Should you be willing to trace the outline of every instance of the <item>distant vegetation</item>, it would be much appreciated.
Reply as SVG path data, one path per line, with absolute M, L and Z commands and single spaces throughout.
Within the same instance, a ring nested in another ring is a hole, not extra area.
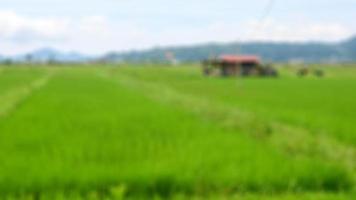
M 346 62 L 356 62 L 356 37 L 342 42 L 336 43 L 309 42 L 301 43 L 271 42 L 247 42 L 239 43 L 235 42 L 229 43 L 216 43 L 196 45 L 181 47 L 159 47 L 147 50 L 132 51 L 126 52 L 114 52 L 99 56 L 93 56 L 83 55 L 79 53 L 73 52 L 64 53 L 53 49 L 45 48 L 24 55 L 20 55 L 9 58 L 0 57 L 0 62 L 38 62 L 42 63 L 46 62 L 79 63 L 87 62 L 106 63 L 128 62 L 147 63 L 162 63 L 173 62 L 170 59 L 174 58 L 174 62 L 198 62 L 212 56 L 218 56 L 222 54 L 253 54 L 261 56 L 267 62 L 290 62 L 299 63 L 304 62 L 315 63 L 326 62 L 331 63 Z M 167 54 L 171 54 L 170 58 L 167 59 Z
M 148 199 L 236 199 L 256 200 L 260 199 L 283 200 L 301 200 L 356 199 L 356 126 L 354 122 L 355 107 L 356 72 L 354 68 L 325 68 L 325 78 L 310 77 L 298 78 L 296 68 L 281 68 L 281 78 L 274 79 L 262 78 L 227 79 L 202 76 L 200 69 L 194 66 L 168 67 L 137 67 L 107 67 L 75 68 L 70 66 L 59 68 L 55 67 L 41 68 L 0 67 L 0 199 L 40 200 L 45 199 L 91 200 Z
M 138 62 L 147 61 L 164 61 L 166 52 L 170 52 L 175 55 L 176 59 L 183 62 L 195 62 L 209 57 L 210 56 L 217 56 L 223 54 L 253 54 L 261 56 L 266 62 L 313 62 L 317 63 L 322 62 L 349 62 L 356 61 L 356 38 L 355 38 L 338 43 L 331 43 L 309 42 L 304 43 L 262 42 L 248 43 L 250 42 L 238 43 L 216 43 L 182 47 L 160 48 L 151 49 L 146 51 L 136 51 L 124 53 L 112 53 L 104 57 L 106 60 L 117 61 L 134 61 Z

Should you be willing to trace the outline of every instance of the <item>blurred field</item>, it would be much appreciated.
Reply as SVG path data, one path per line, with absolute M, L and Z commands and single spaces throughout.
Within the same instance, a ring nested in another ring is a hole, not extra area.
M 310 77 L 296 77 L 296 68 L 290 67 L 280 68 L 281 75 L 278 79 L 254 78 L 235 78 L 203 77 L 197 66 L 171 67 L 144 67 L 138 66 L 110 67 L 61 67 L 0 67 L 0 199 L 168 199 L 269 199 L 274 200 L 291 199 L 356 199 L 355 179 L 356 175 L 356 126 L 354 118 L 356 111 L 356 67 L 329 67 L 325 69 L 326 76 L 322 78 Z

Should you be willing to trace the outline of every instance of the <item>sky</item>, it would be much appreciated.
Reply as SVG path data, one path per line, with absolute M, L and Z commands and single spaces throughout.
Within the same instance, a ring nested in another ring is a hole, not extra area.
M 162 46 L 198 44 L 212 42 L 251 41 L 284 41 L 295 42 L 318 41 L 332 42 L 344 40 L 356 34 L 356 0 L 248 0 L 155 0 L 0 0 L 0 55 L 11 55 L 24 53 L 40 48 L 53 48 L 63 51 L 77 51 L 87 54 L 96 55 L 112 51 L 138 50 Z

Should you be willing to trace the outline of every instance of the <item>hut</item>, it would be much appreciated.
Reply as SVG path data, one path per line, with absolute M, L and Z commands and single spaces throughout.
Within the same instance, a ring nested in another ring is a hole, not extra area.
M 224 76 L 224 77 L 231 76 L 249 76 L 254 75 L 259 76 L 277 75 L 277 73 L 272 67 L 268 66 L 264 66 L 261 64 L 261 60 L 258 56 L 250 55 L 223 55 L 217 58 L 205 60 L 202 62 L 203 66 L 203 71 L 205 75 L 210 75 L 214 74 Z

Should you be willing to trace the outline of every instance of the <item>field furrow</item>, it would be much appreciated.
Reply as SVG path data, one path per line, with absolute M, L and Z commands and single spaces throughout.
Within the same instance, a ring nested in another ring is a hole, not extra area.
M 23 85 L 19 86 L 13 86 L 4 91 L 1 92 L 3 92 L 0 96 L 0 117 L 2 118 L 7 115 L 26 99 L 29 95 L 36 90 L 37 90 L 44 86 L 48 81 L 51 75 L 47 74 L 42 76 L 43 77 L 32 80 Z
M 71 195 L 80 198 L 115 198 L 139 196 L 152 197 L 158 195 L 164 198 L 173 197 L 178 194 L 195 196 L 204 195 L 223 194 L 228 197 L 237 193 L 276 194 L 299 192 L 331 192 L 335 195 L 349 191 L 353 187 L 349 172 L 342 165 L 326 162 L 318 158 L 290 157 L 261 142 L 236 131 L 226 130 L 217 125 L 188 112 L 184 109 L 152 100 L 140 91 L 135 90 L 111 77 L 102 74 L 96 75 L 99 70 L 77 69 L 65 69 L 56 73 L 46 85 L 32 95 L 8 117 L 0 121 L 0 160 L 7 160 L 0 163 L 0 181 L 0 195 L 12 197 L 27 196 L 33 198 L 61 195 L 69 199 Z M 162 97 L 167 97 L 163 88 Z
M 355 147 L 352 141 L 354 129 L 351 125 L 350 113 L 336 104 L 345 104 L 346 100 L 324 100 L 328 105 L 314 103 L 326 97 L 309 88 L 307 94 L 313 95 L 300 101 L 292 100 L 296 97 L 290 94 L 291 102 L 312 116 L 319 112 L 326 118 L 306 118 L 286 104 L 278 108 L 277 104 L 281 104 L 281 97 L 274 95 L 289 87 L 294 88 L 297 81 L 323 91 L 329 83 L 334 93 L 338 90 L 341 94 L 351 89 L 340 90 L 341 85 L 351 82 L 349 87 L 353 87 L 353 79 L 336 81 L 337 75 L 322 82 L 308 83 L 316 80 L 294 80 L 293 76 L 285 80 L 242 80 L 206 79 L 190 68 L 63 68 L 4 68 L 0 76 L 0 115 L 7 116 L 0 119 L 0 199 L 14 199 L 18 200 L 37 199 L 99 200 L 140 199 L 240 199 L 245 200 L 269 199 L 273 200 L 314 199 L 320 200 L 353 199 L 355 188 Z M 335 121 L 328 120 L 335 108 L 341 111 L 335 113 Z M 318 107 L 310 110 L 308 103 Z M 244 93 L 235 92 L 244 87 Z M 353 104 L 348 104 L 349 109 L 354 110 Z M 347 130 L 351 131 L 349 136 L 344 136 Z M 313 126 L 305 125 L 308 120 Z M 334 130 L 340 130 L 341 137 Z M 284 107 L 287 112 L 279 112 Z
M 12 90 L 10 89 L 21 87 L 25 87 L 30 83 L 35 80 L 40 78 L 46 74 L 48 70 L 44 69 L 36 69 L 16 68 L 8 68 L 0 67 L 1 72 L 0 75 L 0 95 L 1 95 L 6 92 Z
M 145 70 L 124 68 L 119 71 L 137 79 L 156 82 L 162 85 L 169 86 L 180 92 L 196 96 L 226 105 L 237 107 L 241 110 L 246 110 L 254 113 L 266 119 L 274 121 L 280 121 L 298 127 L 306 128 L 316 135 L 327 135 L 353 146 L 356 144 L 356 130 L 352 119 L 356 110 L 353 101 L 356 97 L 353 91 L 356 87 L 356 83 L 355 79 L 342 77 L 346 70 L 353 74 L 353 69 L 341 69 L 337 72 L 324 79 L 301 79 L 297 77 L 282 77 L 278 79 L 232 79 L 206 78 L 201 75 L 198 69 L 190 68 L 153 68 Z
M 337 141 L 327 135 L 321 134 L 313 134 L 312 130 L 281 121 L 263 118 L 250 111 L 242 110 L 238 107 L 230 104 L 225 104 L 220 101 L 207 98 L 203 96 L 190 93 L 186 93 L 173 87 L 167 82 L 160 82 L 141 79 L 126 73 L 117 73 L 116 76 L 118 81 L 130 88 L 137 90 L 157 101 L 169 104 L 174 107 L 179 107 L 196 114 L 203 118 L 207 119 L 220 125 L 226 129 L 231 130 L 241 131 L 249 135 L 258 140 L 274 146 L 281 150 L 289 155 L 295 156 L 318 157 L 322 159 L 328 160 L 328 162 L 341 163 L 356 175 L 356 151 L 354 146 Z

